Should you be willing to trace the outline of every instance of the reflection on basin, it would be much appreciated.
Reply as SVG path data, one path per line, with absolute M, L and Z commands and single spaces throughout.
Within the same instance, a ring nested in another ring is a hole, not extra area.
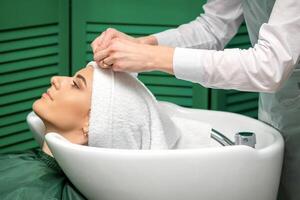
M 224 112 L 185 108 L 166 102 L 159 102 L 160 106 L 173 117 L 198 120 L 204 122 L 210 123 L 212 127 L 221 132 L 234 142 L 234 133 L 241 131 L 247 131 L 256 133 L 256 149 L 242 145 L 226 146 L 224 147 L 214 141 L 210 147 L 194 149 L 154 150 L 137 150 L 109 149 L 90 147 L 72 144 L 56 133 L 50 133 L 46 134 L 46 140 L 57 161 L 63 170 L 76 187 L 89 199 L 120 200 L 212 200 L 275 200 L 278 188 L 280 177 L 283 155 L 283 139 L 277 130 L 259 121 L 242 115 Z M 27 118 L 29 125 L 34 132 L 39 133 L 34 137 L 41 143 L 43 139 L 43 125 L 36 115 L 30 113 Z M 177 123 L 178 127 L 185 125 Z

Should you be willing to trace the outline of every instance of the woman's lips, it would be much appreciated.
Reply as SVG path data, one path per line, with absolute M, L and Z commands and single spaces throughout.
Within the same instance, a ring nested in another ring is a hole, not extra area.
M 49 91 L 46 92 L 42 94 L 44 95 L 41 95 L 45 98 L 50 98 L 52 101 L 53 99 Z

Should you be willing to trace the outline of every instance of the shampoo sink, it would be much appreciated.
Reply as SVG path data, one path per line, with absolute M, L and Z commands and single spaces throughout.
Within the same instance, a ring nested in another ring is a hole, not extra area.
M 159 102 L 160 106 L 171 116 L 210 123 L 212 127 L 222 133 L 233 142 L 236 132 L 251 132 L 256 134 L 256 144 L 255 148 L 243 145 L 234 145 L 222 146 L 216 142 L 211 147 L 192 149 L 152 150 L 134 150 L 97 148 L 72 144 L 57 133 L 48 133 L 45 138 L 55 158 L 65 173 L 72 182 L 88 199 L 109 200 L 276 200 L 282 165 L 284 144 L 282 136 L 277 130 L 262 122 L 242 115 L 226 112 L 213 111 L 180 107 L 174 104 L 165 102 Z M 32 131 L 36 133 L 35 137 L 41 145 L 44 138 L 43 134 L 44 128 L 42 122 L 32 111 L 27 118 L 28 123 Z

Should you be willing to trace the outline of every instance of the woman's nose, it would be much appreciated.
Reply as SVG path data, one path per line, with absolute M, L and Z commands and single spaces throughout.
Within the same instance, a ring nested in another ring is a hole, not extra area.
M 60 84 L 59 77 L 57 76 L 53 76 L 51 79 L 51 85 L 53 85 L 54 86 L 56 90 L 60 89 Z

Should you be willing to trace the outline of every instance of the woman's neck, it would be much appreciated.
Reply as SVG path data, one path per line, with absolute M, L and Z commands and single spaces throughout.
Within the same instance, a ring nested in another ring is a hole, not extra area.
M 45 140 L 43 142 L 42 151 L 47 154 L 53 157 L 53 155 L 51 151 L 48 146 L 48 145 Z M 45 131 L 45 135 L 51 132 L 56 132 L 58 133 L 59 131 L 53 128 L 51 125 L 44 121 L 46 129 Z
M 44 140 L 43 144 L 42 149 L 43 152 L 53 157 L 52 153 L 47 144 L 45 140 Z

